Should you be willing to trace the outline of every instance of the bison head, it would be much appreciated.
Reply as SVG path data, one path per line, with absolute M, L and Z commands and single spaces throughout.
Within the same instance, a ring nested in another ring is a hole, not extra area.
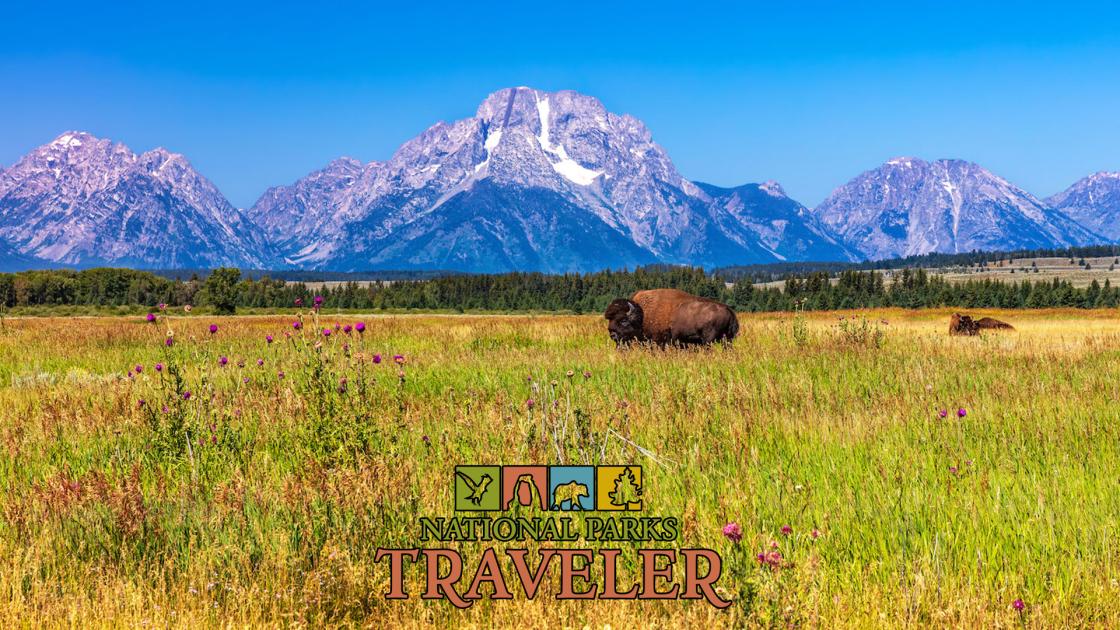
M 641 306 L 632 300 L 619 298 L 613 301 L 606 310 L 604 316 L 609 322 L 608 328 L 611 338 L 618 346 L 640 338 L 642 331 L 644 315 Z

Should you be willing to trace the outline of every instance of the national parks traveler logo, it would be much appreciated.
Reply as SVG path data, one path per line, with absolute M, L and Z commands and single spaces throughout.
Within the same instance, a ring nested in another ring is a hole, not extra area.
M 641 465 L 570 466 L 498 465 L 465 465 L 454 468 L 454 505 L 456 511 L 506 511 L 516 509 L 528 509 L 546 511 L 641 511 L 643 507 L 644 482 Z

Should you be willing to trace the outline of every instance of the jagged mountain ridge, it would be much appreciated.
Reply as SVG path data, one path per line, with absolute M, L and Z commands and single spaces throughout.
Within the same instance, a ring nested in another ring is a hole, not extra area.
M 1120 241 L 1120 172 L 1099 172 L 1073 183 L 1068 189 L 1046 199 L 1046 203 L 1086 227 L 1112 241 Z
M 50 266 L 216 267 L 299 268 L 337 271 L 443 269 L 480 272 L 517 270 L 582 271 L 660 263 L 712 266 L 782 261 L 875 259 L 921 253 L 1044 247 L 1110 242 L 1120 238 L 1120 174 L 1098 173 L 1043 201 L 974 164 L 959 160 L 894 159 L 851 180 L 813 210 L 788 197 L 776 181 L 725 188 L 685 179 L 639 119 L 609 112 L 597 99 L 574 92 L 508 88 L 487 96 L 472 117 L 434 125 L 401 146 L 388 160 L 365 163 L 342 157 L 292 184 L 268 189 L 247 212 L 236 209 L 180 155 L 159 149 L 137 155 L 127 147 L 80 132 L 67 132 L 0 172 L 0 265 L 5 269 Z
M 270 189 L 248 214 L 271 233 L 286 263 L 296 266 L 333 269 L 408 268 L 431 265 L 469 270 L 512 270 L 572 271 L 658 262 L 706 265 L 783 260 L 783 239 L 763 234 L 735 215 L 725 199 L 683 178 L 644 125 L 632 116 L 609 113 L 597 99 L 573 92 L 548 93 L 528 88 L 511 88 L 490 94 L 471 118 L 435 125 L 404 145 L 386 162 L 373 162 L 360 167 L 352 161 L 338 161 L 289 186 Z M 818 229 L 798 227 L 803 247 L 817 252 Z M 782 225 L 812 219 L 807 213 L 785 217 Z M 484 242 L 497 247 L 498 257 L 479 245 Z M 847 256 L 841 247 L 829 257 Z M 743 199 L 728 193 L 739 207 Z M 283 225 L 295 225 L 294 231 L 283 231 Z M 409 247 L 412 241 L 422 242 L 424 247 Z
M 817 218 L 840 239 L 871 260 L 923 254 L 933 252 L 950 253 L 985 250 L 1046 248 L 1102 243 L 1106 239 L 1014 185 L 973 163 L 960 160 L 939 160 L 928 162 L 915 158 L 894 158 L 874 169 L 864 172 L 836 190 L 813 211 Z
M 262 233 L 207 180 L 196 172 L 184 157 L 161 148 L 137 155 L 126 146 L 82 132 L 66 132 L 50 143 L 37 148 L 0 174 L 0 239 L 17 254 L 51 263 L 81 266 L 108 265 L 147 267 L 211 267 L 223 265 L 258 266 L 270 263 Z

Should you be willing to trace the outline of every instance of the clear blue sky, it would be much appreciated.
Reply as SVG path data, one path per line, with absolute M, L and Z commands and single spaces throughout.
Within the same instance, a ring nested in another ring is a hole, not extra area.
M 201 9 L 184 2 L 106 3 L 12 3 L 3 10 L 0 64 L 0 164 L 6 165 L 67 129 L 82 129 L 145 150 L 161 145 L 184 154 L 238 206 L 249 206 L 267 186 L 290 182 L 340 155 L 384 160 L 403 142 L 434 122 L 471 116 L 485 95 L 504 86 L 527 85 L 547 90 L 573 89 L 597 96 L 613 111 L 643 119 L 686 177 L 723 185 L 777 179 L 798 200 L 814 206 L 837 185 L 895 155 L 975 160 L 1037 195 L 1049 195 L 1095 170 L 1120 170 L 1120 10 L 1103 3 L 1063 2 L 1053 8 L 981 2 L 852 2 L 747 4 L 574 2 L 468 3 L 437 2 L 245 4 L 230 1 Z

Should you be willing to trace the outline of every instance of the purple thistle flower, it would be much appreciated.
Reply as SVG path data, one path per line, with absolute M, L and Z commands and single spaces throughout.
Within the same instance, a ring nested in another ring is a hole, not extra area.
M 320 308 L 323 302 L 323 297 L 320 295 L 316 295 L 313 300 L 314 308 L 318 309 L 319 308 Z
M 143 365 L 137 364 L 134 369 L 134 371 L 138 374 L 142 373 L 143 369 Z
M 958 471 L 958 467 L 954 465 L 949 467 L 949 470 L 952 475 L 956 475 Z
M 1016 598 L 1012 603 L 1012 607 L 1017 611 L 1021 611 L 1025 608 L 1025 604 L 1021 598 Z
M 292 323 L 292 327 L 296 330 L 300 330 L 302 327 L 302 322 L 298 320 Z
M 406 361 L 405 357 L 402 355 L 398 354 L 393 356 L 393 361 L 399 365 L 403 365 Z
M 820 535 L 820 531 L 817 529 L 813 529 L 810 535 L 813 540 L 814 540 L 818 539 Z
M 532 410 L 535 406 L 535 401 L 531 398 L 526 401 L 526 405 L 528 409 Z
M 962 407 L 958 409 L 957 413 L 958 417 L 962 418 L 966 416 L 968 414 L 967 413 L 966 409 Z
M 788 536 L 791 535 L 792 531 L 792 527 L 788 525 L 785 525 L 781 527 L 781 532 L 784 536 Z
M 301 298 L 296 298 L 294 302 L 295 306 L 300 308 L 303 304 L 303 299 Z
M 166 310 L 168 304 L 164 303 L 160 303 L 157 305 L 159 310 L 162 311 Z
M 360 321 L 355 324 L 355 329 L 359 334 L 363 333 L 366 327 L 365 323 Z
M 156 317 L 154 313 L 147 313 L 146 318 L 147 322 L 152 323 L 156 322 Z
M 941 418 L 946 418 L 947 416 L 947 410 L 945 409 L 941 409 L 938 413 Z
M 422 441 L 424 442 L 426 446 L 430 446 L 431 442 L 431 441 L 428 435 L 423 435 L 422 437 Z
M 266 343 L 269 344 L 273 343 L 273 336 L 271 335 L 266 335 L 265 340 L 266 338 Z
M 373 364 L 380 364 L 382 360 L 382 358 L 380 354 L 375 354 L 372 359 Z
M 138 402 L 138 407 L 142 408 L 143 407 L 145 406 L 146 402 L 144 399 L 139 399 Z
M 736 522 L 730 522 L 723 527 L 722 532 L 725 538 L 734 543 L 739 543 L 742 539 L 742 530 L 740 525 Z
M 343 332 L 347 334 L 350 334 L 352 330 L 352 325 L 348 324 L 343 327 Z
M 190 391 L 185 391 L 182 396 L 183 400 L 190 400 L 191 396 L 192 395 Z
M 325 337 L 329 337 L 332 333 L 331 329 L 329 328 L 324 328 L 322 332 L 323 336 Z
M 279 379 L 283 379 L 285 378 L 285 374 L 283 371 L 279 371 L 278 373 L 278 377 Z
M 156 363 L 154 366 L 155 371 L 158 372 L 162 372 L 163 368 L 163 364 L 161 363 Z
M 764 564 L 766 561 L 766 554 L 764 553 L 758 553 L 756 556 L 757 561 L 761 564 Z
M 248 377 L 244 377 L 243 380 L 244 383 L 247 384 L 250 382 L 250 378 Z
M 218 327 L 216 324 L 212 324 L 209 326 L 209 330 L 210 334 L 214 334 L 218 332 Z
M 220 366 L 226 366 L 228 363 L 228 358 L 225 356 L 220 356 L 219 360 L 218 361 Z
M 174 342 L 173 337 L 169 336 L 165 339 L 165 345 L 168 347 L 172 347 Z
M 257 363 L 257 364 L 259 367 L 264 365 L 264 361 L 262 358 L 258 358 Z

